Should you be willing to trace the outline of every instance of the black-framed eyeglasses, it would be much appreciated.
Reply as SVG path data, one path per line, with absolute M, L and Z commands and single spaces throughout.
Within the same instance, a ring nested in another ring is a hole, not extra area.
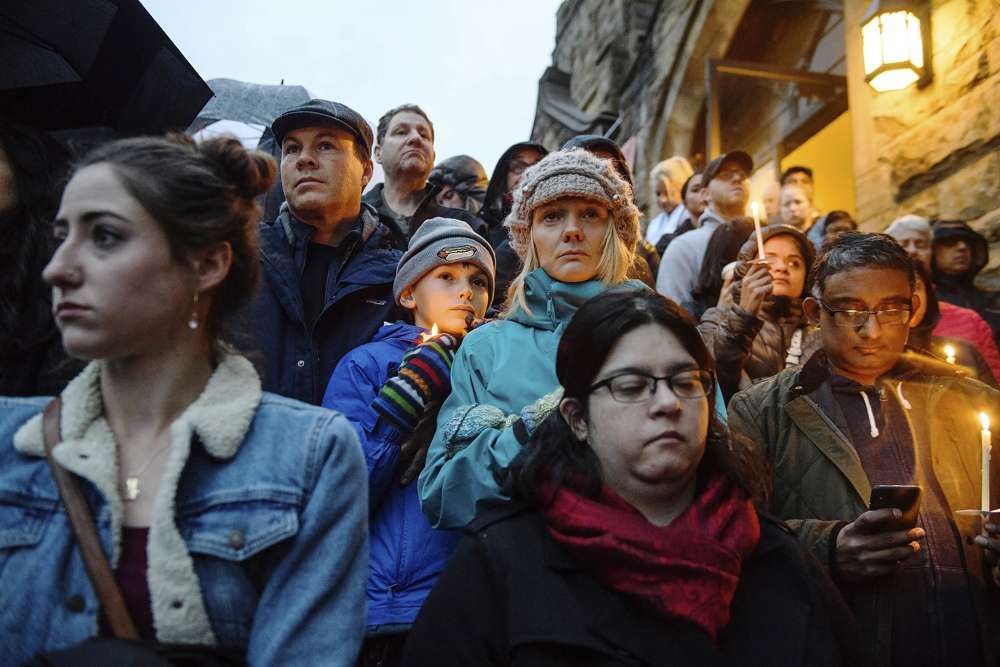
M 884 326 L 896 326 L 908 324 L 912 316 L 912 303 L 901 304 L 888 308 L 873 310 L 835 309 L 831 307 L 822 300 L 817 300 L 821 307 L 829 313 L 835 326 L 859 328 L 864 327 L 870 316 L 874 315 L 879 325 Z
M 647 401 L 655 394 L 660 381 L 664 381 L 674 395 L 681 399 L 698 399 L 707 398 L 714 389 L 714 375 L 710 371 L 695 369 L 677 373 L 670 376 L 658 377 L 643 373 L 635 372 L 622 373 L 593 384 L 588 390 L 588 394 L 606 386 L 614 400 L 623 403 L 637 403 Z

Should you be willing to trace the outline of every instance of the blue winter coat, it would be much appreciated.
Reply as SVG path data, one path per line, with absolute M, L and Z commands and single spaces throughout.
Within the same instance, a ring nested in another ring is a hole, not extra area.
M 370 342 L 347 354 L 337 366 L 328 384 L 322 405 L 342 412 L 355 428 L 363 447 L 369 474 L 369 504 L 370 557 L 367 590 L 369 634 L 378 634 L 388 626 L 411 625 L 460 536 L 455 532 L 433 529 L 421 510 L 416 483 L 401 488 L 398 482 L 399 446 L 408 434 L 402 434 L 377 414 L 371 405 L 385 381 L 396 374 L 403 355 L 416 344 L 424 329 L 407 323 L 385 324 Z
M 249 310 L 248 329 L 253 332 L 257 349 L 264 355 L 262 379 L 265 390 L 314 404 L 320 403 L 326 383 L 337 364 L 346 353 L 371 339 L 383 322 L 397 318 L 397 310 L 392 293 L 392 286 L 401 252 L 393 248 L 390 233 L 369 206 L 362 206 L 359 227 L 344 243 L 356 243 L 344 264 L 328 273 L 324 308 L 311 330 L 305 320 L 301 289 L 301 277 L 307 249 L 314 229 L 291 216 L 285 204 L 274 224 L 260 224 L 259 231 L 262 282 L 258 295 Z

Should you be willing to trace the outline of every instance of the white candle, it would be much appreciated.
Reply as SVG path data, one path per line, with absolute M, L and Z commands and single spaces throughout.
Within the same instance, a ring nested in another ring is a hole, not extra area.
M 981 510 L 984 512 L 990 512 L 990 470 L 991 442 L 990 421 L 988 415 L 984 413 L 979 413 L 979 419 L 983 428 L 981 432 L 981 459 L 982 469 Z
M 764 246 L 760 221 L 759 206 L 758 202 L 751 202 L 751 208 L 757 245 L 758 247 L 759 259 L 764 260 L 766 256 Z
M 946 357 L 946 362 L 950 364 L 956 364 L 955 348 L 950 345 L 945 345 L 944 350 Z

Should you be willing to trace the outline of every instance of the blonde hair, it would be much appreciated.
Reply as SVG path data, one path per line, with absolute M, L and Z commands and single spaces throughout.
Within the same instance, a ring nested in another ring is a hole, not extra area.
M 635 250 L 627 247 L 618 234 L 613 215 L 609 212 L 606 231 L 602 246 L 601 258 L 598 264 L 595 277 L 607 285 L 612 286 L 624 282 L 635 257 Z M 525 294 L 525 283 L 528 275 L 541 266 L 533 240 L 528 245 L 526 255 L 520 272 L 512 281 L 507 291 L 502 318 L 508 318 L 516 309 L 523 309 L 528 315 L 532 312 L 528 306 Z
M 660 180 L 665 179 L 670 180 L 678 189 L 682 187 L 685 181 L 694 173 L 693 169 L 687 159 L 682 156 L 673 156 L 656 164 L 650 172 L 650 181 L 654 191 Z

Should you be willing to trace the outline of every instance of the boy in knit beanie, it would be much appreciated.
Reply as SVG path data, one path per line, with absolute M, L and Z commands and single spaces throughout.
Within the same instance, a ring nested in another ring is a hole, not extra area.
M 483 318 L 494 293 L 495 259 L 493 248 L 464 221 L 433 217 L 418 227 L 398 265 L 393 290 L 395 301 L 412 314 L 412 322 L 386 323 L 370 342 L 345 355 L 330 379 L 322 405 L 340 411 L 352 423 L 360 439 L 368 464 L 371 550 L 368 590 L 368 625 L 372 633 L 366 640 L 361 653 L 400 650 L 408 628 L 455 544 L 456 534 L 433 530 L 420 509 L 416 486 L 410 483 L 420 471 L 431 434 L 424 434 L 424 424 L 433 424 L 438 406 L 451 390 L 450 375 L 453 356 L 471 321 Z M 400 631 L 387 636 L 377 628 L 396 627 Z M 439 334 L 430 335 L 435 324 Z

